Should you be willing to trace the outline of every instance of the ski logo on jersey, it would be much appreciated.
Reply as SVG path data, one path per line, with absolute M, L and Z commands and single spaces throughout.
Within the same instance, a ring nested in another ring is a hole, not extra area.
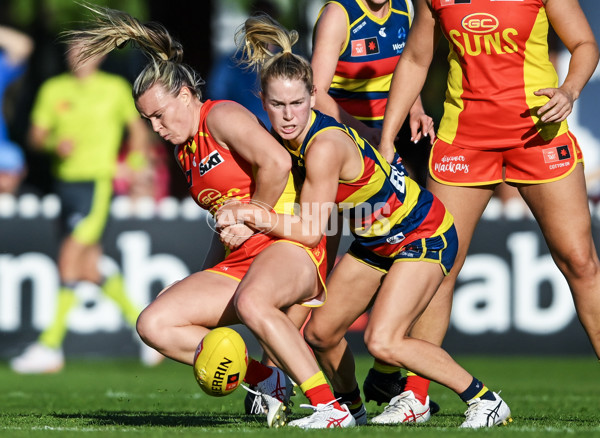
M 220 164 L 224 161 L 217 150 L 215 150 L 206 157 L 201 160 L 198 167 L 199 169 L 200 176 L 202 176 Z
M 354 57 L 370 55 L 379 53 L 379 45 L 377 37 L 368 38 L 357 40 L 352 40 L 351 43 L 351 56 Z

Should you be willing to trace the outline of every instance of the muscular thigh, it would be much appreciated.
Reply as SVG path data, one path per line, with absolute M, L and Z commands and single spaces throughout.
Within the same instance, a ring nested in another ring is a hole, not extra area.
M 322 307 L 314 309 L 306 328 L 324 336 L 331 334 L 343 335 L 356 319 L 369 308 L 385 273 L 370 267 L 346 253 L 331 273 L 327 283 L 327 300 Z
M 582 164 L 578 164 L 572 173 L 561 179 L 553 182 L 520 186 L 519 190 L 536 218 L 551 250 L 554 254 L 567 252 L 574 248 L 582 249 L 587 247 L 590 251 L 594 248 L 591 236 L 591 222 Z
M 285 308 L 311 299 L 320 295 L 322 289 L 318 274 L 317 266 L 311 258 L 306 248 L 284 241 L 273 244 L 260 252 L 253 261 L 238 288 L 237 295 L 245 294 L 253 300 L 260 303 L 278 308 Z
M 238 281 L 226 276 L 204 271 L 193 274 L 167 288 L 148 306 L 144 312 L 149 312 L 157 316 L 169 326 L 186 325 L 197 325 L 209 328 L 240 323 L 231 301 L 238 285 Z
M 430 178 L 427 183 L 427 189 L 440 199 L 448 211 L 452 214 L 459 241 L 459 254 L 455 264 L 456 268 L 455 271 L 458 271 L 462 265 L 462 260 L 466 255 L 469 246 L 475 229 L 486 207 L 494 192 L 495 185 L 466 187 L 460 186 L 448 185 L 437 182 Z
M 403 336 L 407 333 L 419 316 L 423 313 L 436 291 L 443 278 L 443 273 L 441 268 L 438 264 L 425 261 L 397 261 L 392 267 L 382 285 L 372 310 L 368 328 L 377 332 Z

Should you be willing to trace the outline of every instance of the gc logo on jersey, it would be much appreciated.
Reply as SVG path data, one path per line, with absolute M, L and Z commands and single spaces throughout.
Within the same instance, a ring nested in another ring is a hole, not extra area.
M 486 13 L 475 13 L 464 17 L 461 23 L 462 27 L 466 30 L 475 33 L 484 33 L 491 32 L 497 29 L 499 25 L 499 20 L 493 15 Z
M 197 196 L 197 203 L 202 207 L 206 209 L 210 209 L 210 208 L 218 199 L 222 197 L 222 194 L 217 190 L 212 188 L 208 188 L 201 191 Z
M 223 158 L 222 158 L 217 150 L 215 150 L 206 157 L 201 160 L 198 166 L 200 175 L 201 176 L 213 169 L 215 167 L 223 162 Z
M 370 55 L 379 53 L 379 45 L 377 37 L 368 38 L 357 40 L 351 40 L 351 56 L 353 57 Z

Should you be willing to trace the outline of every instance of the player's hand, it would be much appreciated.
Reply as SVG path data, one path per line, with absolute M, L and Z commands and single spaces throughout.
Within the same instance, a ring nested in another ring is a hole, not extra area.
M 222 228 L 219 233 L 220 240 L 229 250 L 234 250 L 240 246 L 254 234 L 253 230 L 244 224 L 235 224 Z
M 423 112 L 415 113 L 411 112 L 409 120 L 409 124 L 411 133 L 411 141 L 416 144 L 424 137 L 429 137 L 431 145 L 435 140 L 435 133 L 433 119 L 429 116 Z
M 61 158 L 67 158 L 72 152 L 74 148 L 74 144 L 73 141 L 67 139 L 63 139 L 58 142 L 56 149 L 56 154 Z
M 533 92 L 537 96 L 545 96 L 549 98 L 549 101 L 538 110 L 537 113 L 543 123 L 558 123 L 564 121 L 572 111 L 574 100 L 575 100 L 571 94 L 560 88 L 546 88 Z
M 218 231 L 223 228 L 244 222 L 242 217 L 240 218 L 241 213 L 240 210 L 245 205 L 237 200 L 229 200 L 224 203 L 217 211 L 214 216 L 215 217 L 217 229 Z

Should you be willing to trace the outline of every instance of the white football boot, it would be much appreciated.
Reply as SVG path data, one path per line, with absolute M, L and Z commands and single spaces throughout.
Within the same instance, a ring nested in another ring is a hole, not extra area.
M 389 405 L 385 407 L 383 413 L 373 418 L 370 423 L 377 424 L 389 424 L 416 423 L 422 423 L 428 421 L 430 417 L 429 397 L 428 396 L 424 405 L 416 398 L 411 390 L 400 393 L 400 395 L 393 397 L 390 401 Z
M 245 411 L 247 415 L 266 415 L 267 412 L 263 404 L 263 400 L 261 394 L 257 392 L 255 387 L 250 386 L 244 400 Z
M 34 374 L 55 373 L 60 371 L 64 366 L 64 356 L 61 349 L 54 349 L 43 345 L 39 343 L 34 343 L 25 349 L 22 354 L 10 360 L 10 366 L 13 371 L 22 374 Z
M 289 426 L 307 429 L 343 428 L 356 426 L 356 421 L 346 405 L 341 405 L 342 411 L 333 407 L 335 400 L 333 400 L 326 404 L 319 404 L 315 406 L 307 404 L 301 404 L 300 407 L 313 409 L 314 411 L 312 415 L 291 421 Z
M 501 424 L 506 425 L 512 421 L 511 414 L 509 407 L 497 393 L 493 392 L 495 400 L 489 400 L 477 398 L 468 402 L 468 408 L 465 413 L 466 419 L 460 426 L 462 428 L 475 428 L 492 427 Z
M 266 411 L 267 419 L 267 423 L 269 427 L 277 428 L 285 425 L 287 420 L 287 412 L 290 399 L 292 394 L 293 384 L 283 371 L 275 367 L 269 367 L 274 371 L 268 378 L 260 382 L 256 386 L 256 392 L 260 393 L 263 402 L 263 406 Z

